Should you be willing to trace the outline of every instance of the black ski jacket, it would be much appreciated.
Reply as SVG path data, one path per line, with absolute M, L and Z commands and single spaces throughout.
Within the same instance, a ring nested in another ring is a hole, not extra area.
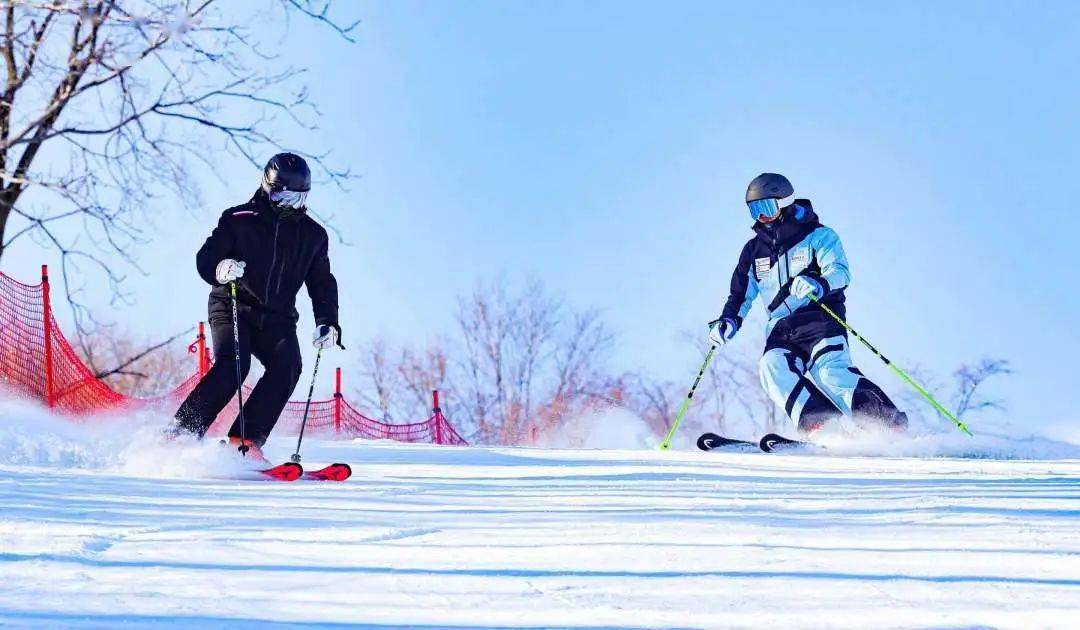
M 281 213 L 271 206 L 265 193 L 260 190 L 245 204 L 228 209 L 222 215 L 217 225 L 196 255 L 196 266 L 201 277 L 212 286 L 209 299 L 209 318 L 217 316 L 231 317 L 231 301 L 229 287 L 217 283 L 214 270 L 221 260 L 228 258 L 246 262 L 244 276 L 239 280 L 238 297 L 239 309 L 259 316 L 290 319 L 295 322 L 300 318 L 295 307 L 295 297 L 305 283 L 312 302 L 316 325 L 338 325 L 338 295 L 336 279 L 331 272 L 328 256 L 328 235 L 324 228 L 302 211 L 289 215 Z

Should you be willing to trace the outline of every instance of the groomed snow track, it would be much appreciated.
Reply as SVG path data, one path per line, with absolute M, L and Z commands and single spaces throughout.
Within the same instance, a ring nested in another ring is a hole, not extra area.
M 182 477 L 147 469 L 147 475 L 67 466 L 0 465 L 0 627 L 136 627 L 147 625 L 258 627 L 325 625 L 465 627 L 1069 627 L 1080 609 L 1080 462 L 796 456 L 638 451 L 552 451 L 316 442 L 306 460 L 352 462 L 356 475 L 344 484 L 248 482 Z

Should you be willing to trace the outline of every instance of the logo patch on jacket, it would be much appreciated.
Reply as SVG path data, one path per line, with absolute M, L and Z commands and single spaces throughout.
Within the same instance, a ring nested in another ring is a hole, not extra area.
M 771 264 L 770 259 L 766 257 L 767 258 L 759 258 L 755 259 L 755 275 L 758 281 L 762 281 L 768 274 L 771 269 Z
M 790 258 L 792 270 L 792 274 L 797 273 L 809 265 L 810 261 L 810 256 L 807 248 L 801 248 L 794 252 Z

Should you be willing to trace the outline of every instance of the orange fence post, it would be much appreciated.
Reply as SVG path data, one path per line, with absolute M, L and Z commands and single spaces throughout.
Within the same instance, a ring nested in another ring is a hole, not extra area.
M 52 337 L 52 314 L 49 282 L 47 265 L 42 265 L 43 311 L 43 335 L 45 370 L 45 403 L 48 408 L 53 406 L 54 383 Z
M 340 367 L 337 367 L 335 374 L 334 412 L 334 420 L 335 434 L 340 437 L 341 433 L 342 405 L 343 403 L 341 388 L 342 388 L 342 372 Z
M 435 440 L 436 444 L 443 444 L 442 427 L 442 414 L 439 402 L 439 390 L 433 390 L 433 413 L 435 425 L 434 427 L 435 433 Z

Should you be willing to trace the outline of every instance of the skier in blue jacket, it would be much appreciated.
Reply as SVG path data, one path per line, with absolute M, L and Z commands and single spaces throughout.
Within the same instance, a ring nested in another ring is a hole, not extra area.
M 820 223 L 809 199 L 794 199 L 794 189 L 787 177 L 766 172 L 750 182 L 745 199 L 753 218 L 755 235 L 744 246 L 731 279 L 729 296 L 719 319 L 710 323 L 710 342 L 722 346 L 733 338 L 757 297 L 768 313 L 767 340 L 759 365 L 761 383 L 772 400 L 782 408 L 804 436 L 843 415 L 871 419 L 898 430 L 905 428 L 908 420 L 883 391 L 852 365 L 846 330 L 812 301 L 811 295 L 845 318 L 845 290 L 850 281 L 850 270 L 840 239 L 834 231 Z

